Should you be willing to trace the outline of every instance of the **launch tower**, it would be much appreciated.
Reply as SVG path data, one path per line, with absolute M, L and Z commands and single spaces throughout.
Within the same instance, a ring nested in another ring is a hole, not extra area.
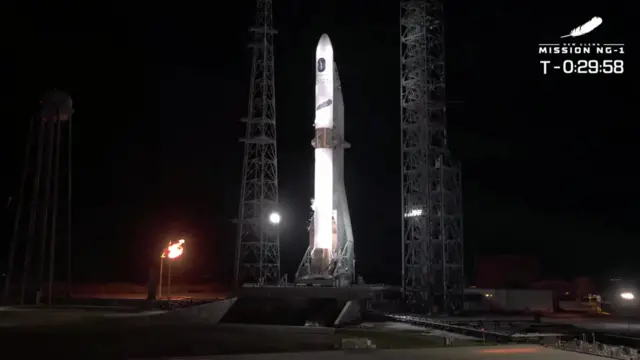
M 312 203 L 313 215 L 309 226 L 310 243 L 296 274 L 296 283 L 343 287 L 349 286 L 354 282 L 355 268 L 354 242 L 344 180 L 344 150 L 349 148 L 350 144 L 345 141 L 344 132 L 344 103 L 338 69 L 333 59 L 333 48 L 328 36 L 324 34 L 319 41 L 316 53 L 316 117 L 315 122 L 316 134 L 312 144 L 315 149 L 314 199 Z
M 429 312 L 436 310 L 447 312 L 462 308 L 463 301 L 463 252 L 461 178 L 458 164 L 453 160 L 447 146 L 446 119 L 444 35 L 443 28 L 443 7 L 439 0 L 401 1 L 400 10 L 401 105 L 402 218 L 402 291 L 406 302 L 413 307 L 423 307 Z
M 235 284 L 250 282 L 261 284 L 278 283 L 280 276 L 280 258 L 278 220 L 278 184 L 276 138 L 276 118 L 274 72 L 274 52 L 273 43 L 276 32 L 273 28 L 272 11 L 272 0 L 257 0 L 257 11 L 255 27 L 249 28 L 253 35 L 253 41 L 250 45 L 253 54 L 251 72 L 248 116 L 242 120 L 246 126 L 245 136 L 241 140 L 244 144 L 244 154 L 242 180 L 239 208 L 235 271 Z

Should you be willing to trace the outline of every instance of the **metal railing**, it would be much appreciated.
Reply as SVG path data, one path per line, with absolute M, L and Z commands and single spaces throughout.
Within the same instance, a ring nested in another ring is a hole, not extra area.
M 479 328 L 468 326 L 455 325 L 413 315 L 403 315 L 386 313 L 382 313 L 382 315 L 391 320 L 428 328 L 436 329 L 470 336 L 487 341 L 499 342 L 502 343 L 514 341 L 512 334 L 494 331 L 483 328 Z
M 398 314 L 374 311 L 370 311 L 391 320 L 423 327 L 436 329 L 471 336 L 482 340 L 503 343 L 511 343 L 529 340 L 537 340 L 539 344 L 547 343 L 544 346 L 567 351 L 571 351 L 624 360 L 640 360 L 640 350 L 636 347 L 627 345 L 640 344 L 640 338 L 633 338 L 612 334 L 599 333 L 566 335 L 552 334 L 528 334 L 510 333 L 488 330 L 482 327 L 464 326 L 442 322 L 420 316 L 405 314 Z M 605 343 L 601 340 L 613 342 L 621 341 L 617 344 Z M 548 343 L 553 341 L 555 335 L 555 343 Z M 543 337 L 548 340 L 543 341 Z
M 640 357 L 638 349 L 626 346 L 607 344 L 597 341 L 595 334 L 588 335 L 583 333 L 581 337 L 582 338 L 570 340 L 563 339 L 563 337 L 558 337 L 554 345 L 546 345 L 561 350 L 571 351 L 618 359 L 629 360 L 640 360 Z

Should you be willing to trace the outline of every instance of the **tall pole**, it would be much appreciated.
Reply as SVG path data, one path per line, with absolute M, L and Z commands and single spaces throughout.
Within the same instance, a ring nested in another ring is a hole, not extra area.
M 35 229 L 37 214 L 37 212 L 39 205 L 40 178 L 42 170 L 42 164 L 44 141 L 46 126 L 46 121 L 41 118 L 39 119 L 40 127 L 37 141 L 36 166 L 36 170 L 33 183 L 33 187 L 31 195 L 30 206 L 30 215 L 28 227 L 27 240 L 23 269 L 21 280 L 20 297 L 20 304 L 24 304 L 26 289 L 28 285 L 30 276 L 29 276 L 31 261 L 33 244 L 35 233 Z
M 39 295 L 42 296 L 44 282 L 43 281 L 45 265 L 45 256 L 48 239 L 49 211 L 51 205 L 50 201 L 52 176 L 53 170 L 55 130 L 57 121 L 56 116 L 58 115 L 48 116 L 46 121 L 48 122 L 47 131 L 47 143 L 45 153 L 47 158 L 46 163 L 46 167 L 44 180 L 44 194 L 42 210 L 41 222 L 39 227 L 40 231 L 40 262 L 38 270 L 38 281 Z
M 256 0 L 256 25 L 249 30 L 253 33 L 253 42 L 249 45 L 252 49 L 252 65 L 247 119 L 242 119 L 246 127 L 245 136 L 241 140 L 244 144 L 243 176 L 239 206 L 238 225 L 234 278 L 236 286 L 244 282 L 275 284 L 280 280 L 280 262 L 279 231 L 277 226 L 269 226 L 268 217 L 271 212 L 278 212 L 278 187 L 274 69 L 274 51 L 273 42 L 276 32 L 273 28 L 272 9 L 272 0 Z
M 161 257 L 159 275 L 158 296 L 158 299 L 160 299 L 162 295 L 162 289 L 163 275 L 163 271 L 164 257 Z
M 172 259 L 169 259 L 168 266 L 168 270 L 167 289 L 167 296 L 168 300 L 171 300 L 171 277 L 172 271 L 171 273 L 172 267 Z
M 72 294 L 72 221 L 72 117 L 70 114 L 68 121 L 67 166 L 67 239 L 67 298 L 71 298 Z
M 55 129 L 56 136 L 55 145 L 55 152 L 54 167 L 53 182 L 54 180 L 53 189 L 52 218 L 51 225 L 51 236 L 49 265 L 48 300 L 48 304 L 52 305 L 53 286 L 55 270 L 55 251 L 57 227 L 58 201 L 58 193 L 60 158 L 61 127 L 60 112 L 59 111 Z
M 8 257 L 7 273 L 3 291 L 3 298 L 5 302 L 9 301 L 10 290 L 14 266 L 14 261 L 18 240 L 18 232 L 20 225 L 25 194 L 25 186 L 27 179 L 27 175 L 29 172 L 29 159 L 33 142 L 34 127 L 35 121 L 35 117 L 31 117 L 29 124 L 28 136 L 25 151 L 23 169 L 18 196 L 18 201 L 14 221 Z

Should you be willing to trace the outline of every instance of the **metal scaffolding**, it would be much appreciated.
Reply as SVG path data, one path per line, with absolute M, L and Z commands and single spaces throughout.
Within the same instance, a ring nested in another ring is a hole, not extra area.
M 402 1 L 400 6 L 401 110 L 402 215 L 402 290 L 405 300 L 409 305 L 422 308 L 429 312 L 438 311 L 450 312 L 462 308 L 464 283 L 463 256 L 461 178 L 459 166 L 452 158 L 447 146 L 446 121 L 444 32 L 442 4 L 437 0 Z
M 275 92 L 274 75 L 274 36 L 277 32 L 273 29 L 272 10 L 272 0 L 257 0 L 257 10 L 255 27 L 250 28 L 254 38 L 250 45 L 253 54 L 252 61 L 248 110 L 248 117 L 241 120 L 246 124 L 246 134 L 241 140 L 244 144 L 243 177 L 240 196 L 235 271 L 235 280 L 237 285 L 249 282 L 261 284 L 276 283 L 280 277 L 280 262 L 279 233 L 277 224 L 271 224 L 268 219 L 270 214 L 278 211 L 278 193 Z

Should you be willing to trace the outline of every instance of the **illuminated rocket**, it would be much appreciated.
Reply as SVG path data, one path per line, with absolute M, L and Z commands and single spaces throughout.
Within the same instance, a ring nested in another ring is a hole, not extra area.
M 322 34 L 316 49 L 315 74 L 316 78 L 315 93 L 315 136 L 312 142 L 314 149 L 314 196 L 312 208 L 314 212 L 310 232 L 310 246 L 296 275 L 297 278 L 331 279 L 337 283 L 345 284 L 351 283 L 354 273 L 353 237 L 344 183 L 344 149 L 351 147 L 344 139 L 344 105 L 337 66 L 334 61 L 334 51 L 328 35 Z
M 314 268 L 326 267 L 331 260 L 333 237 L 333 194 L 334 190 L 333 161 L 334 96 L 333 51 L 331 42 L 327 34 L 322 34 L 316 49 L 316 74 L 315 97 L 315 137 L 312 143 L 315 149 L 314 154 L 314 210 L 312 263 Z

